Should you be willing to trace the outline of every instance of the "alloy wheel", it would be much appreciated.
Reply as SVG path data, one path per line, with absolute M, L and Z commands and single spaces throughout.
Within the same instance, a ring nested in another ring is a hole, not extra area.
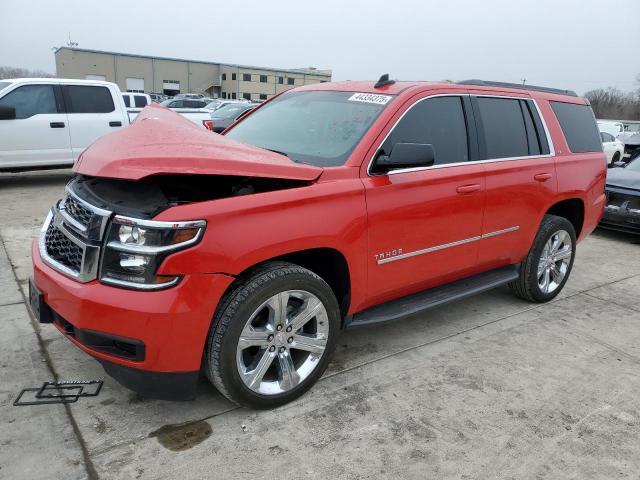
M 554 292 L 562 283 L 569 269 L 573 253 L 571 237 L 567 231 L 563 230 L 559 230 L 550 237 L 542 250 L 537 269 L 537 275 L 538 285 L 541 291 L 546 294 Z
M 243 382 L 252 391 L 265 395 L 274 395 L 290 391 L 302 382 L 315 370 L 325 351 L 329 333 L 329 323 L 326 309 L 318 297 L 308 291 L 300 290 L 287 290 L 274 295 L 261 304 L 248 319 L 240 335 L 236 351 L 236 360 L 238 371 Z

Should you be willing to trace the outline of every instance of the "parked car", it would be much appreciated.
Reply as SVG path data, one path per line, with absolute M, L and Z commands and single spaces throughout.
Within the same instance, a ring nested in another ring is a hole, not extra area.
M 213 131 L 217 133 L 224 131 L 227 127 L 247 113 L 256 108 L 260 104 L 254 103 L 231 103 L 214 110 L 211 114 L 212 125 L 211 126 Z
M 130 122 L 121 93 L 117 85 L 102 81 L 47 78 L 19 78 L 0 81 L 0 170 L 13 171 L 46 168 L 65 168 L 73 165 L 82 151 L 101 136 L 127 126 Z
M 622 122 L 609 120 L 597 120 L 597 124 L 600 132 L 606 132 L 612 135 L 617 138 L 624 132 L 624 127 Z
M 142 93 L 123 92 L 122 96 L 129 115 L 130 121 L 133 121 L 138 114 L 143 108 L 151 103 L 151 99 L 150 95 Z
M 600 131 L 600 135 L 604 152 L 607 159 L 607 163 L 611 166 L 617 162 L 621 161 L 624 154 L 624 150 L 625 146 L 621 141 L 615 138 L 615 136 L 608 132 Z
M 168 99 L 168 96 L 160 93 L 151 93 L 149 94 L 152 101 L 156 103 L 159 103 Z
M 234 104 L 244 104 L 253 103 L 248 100 L 244 99 L 234 100 L 236 99 L 215 99 L 210 102 L 204 107 L 209 110 L 214 111 L 227 105 Z M 257 102 L 252 102 L 255 103 Z
M 205 109 L 207 102 L 203 100 L 190 99 L 184 98 L 177 99 L 173 98 L 162 102 L 159 104 L 173 110 L 197 125 L 203 128 L 211 130 L 211 122 L 210 111 Z
M 186 93 L 179 93 L 172 98 L 177 99 L 186 99 L 203 100 L 207 101 L 211 100 L 211 99 L 202 94 Z
M 607 201 L 604 214 L 600 224 L 603 228 L 631 233 L 640 234 L 640 156 L 622 167 L 610 169 L 607 173 L 606 189 Z
M 385 76 L 377 82 L 320 83 L 289 90 L 242 118 L 222 135 L 208 135 L 166 109 L 148 106 L 131 127 L 97 141 L 83 153 L 63 199 L 55 203 L 33 247 L 34 278 L 30 285 L 30 303 L 40 323 L 50 322 L 78 347 L 98 359 L 110 376 L 147 397 L 193 399 L 201 370 L 224 396 L 239 404 L 260 408 L 275 407 L 302 395 L 319 379 L 331 358 L 341 329 L 393 321 L 503 284 L 530 302 L 547 302 L 560 293 L 571 273 L 577 244 L 599 224 L 605 201 L 605 158 L 591 107 L 573 92 L 537 87 L 474 81 L 463 84 L 389 81 Z
M 640 157 L 640 122 L 624 122 L 624 133 L 621 134 L 619 138 L 625 143 L 625 154 L 624 156 L 630 160 Z

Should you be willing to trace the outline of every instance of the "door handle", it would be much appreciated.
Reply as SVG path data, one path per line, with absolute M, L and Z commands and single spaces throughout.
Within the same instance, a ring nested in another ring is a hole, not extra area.
M 540 182 L 544 182 L 552 178 L 552 174 L 550 173 L 537 173 L 539 174 L 535 174 L 534 177 L 535 180 Z
M 120 127 L 122 126 L 122 122 L 120 121 L 110 121 L 109 124 L 110 127 Z
M 467 185 L 458 186 L 455 190 L 460 194 L 466 194 L 476 192 L 480 190 L 481 186 L 478 184 L 469 184 Z
M 65 123 L 63 122 L 50 122 L 50 127 L 53 128 L 65 128 Z

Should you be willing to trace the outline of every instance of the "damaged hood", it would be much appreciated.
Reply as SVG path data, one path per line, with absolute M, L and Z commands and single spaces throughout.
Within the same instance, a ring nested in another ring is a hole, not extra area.
M 620 187 L 630 189 L 640 190 L 640 172 L 633 171 L 626 168 L 612 168 L 607 170 L 607 185 L 610 186 Z
M 285 156 L 253 146 L 240 143 L 199 127 L 176 113 L 164 107 L 152 105 L 145 108 L 130 126 L 101 138 L 84 151 L 72 170 L 83 175 L 134 180 L 156 174 L 192 174 L 241 176 L 311 181 L 317 179 L 322 172 L 322 168 L 293 162 Z

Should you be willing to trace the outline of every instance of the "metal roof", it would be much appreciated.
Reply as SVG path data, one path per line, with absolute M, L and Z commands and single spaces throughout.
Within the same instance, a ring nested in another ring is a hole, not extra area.
M 161 60 L 216 65 L 238 68 L 279 72 L 323 76 L 330 78 L 332 74 L 330 70 L 294 69 L 285 69 L 264 67 L 218 62 L 178 58 L 149 55 L 127 53 L 99 50 L 79 48 L 69 47 L 64 46 L 56 49 L 53 54 L 57 54 L 61 50 L 67 50 L 87 53 L 104 54 L 118 56 L 145 58 Z

